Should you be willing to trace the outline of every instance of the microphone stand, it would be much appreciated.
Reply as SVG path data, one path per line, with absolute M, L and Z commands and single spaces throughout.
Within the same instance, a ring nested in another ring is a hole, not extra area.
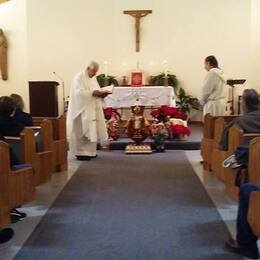
M 63 78 L 58 74 L 55 72 L 52 73 L 61 81 L 62 91 L 63 106 L 63 113 L 64 115 L 66 111 L 64 110 L 66 110 L 65 107 L 65 86 Z

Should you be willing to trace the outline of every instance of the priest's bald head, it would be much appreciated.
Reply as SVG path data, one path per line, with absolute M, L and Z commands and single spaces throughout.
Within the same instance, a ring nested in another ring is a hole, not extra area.
M 86 70 L 86 74 L 91 78 L 95 76 L 99 68 L 99 64 L 97 62 L 93 61 L 91 61 L 87 67 Z

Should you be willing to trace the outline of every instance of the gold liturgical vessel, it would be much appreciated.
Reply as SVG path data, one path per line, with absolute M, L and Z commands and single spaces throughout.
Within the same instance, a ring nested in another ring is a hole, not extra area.
M 150 134 L 149 125 L 148 121 L 145 119 L 143 115 L 144 111 L 144 106 L 132 106 L 131 108 L 132 112 L 132 116 L 131 117 L 128 121 L 126 125 L 126 132 L 129 138 L 130 138 L 136 143 L 132 144 L 129 144 L 125 149 L 125 153 L 130 154 L 148 154 L 152 153 L 151 145 L 145 144 L 143 142 L 149 135 Z

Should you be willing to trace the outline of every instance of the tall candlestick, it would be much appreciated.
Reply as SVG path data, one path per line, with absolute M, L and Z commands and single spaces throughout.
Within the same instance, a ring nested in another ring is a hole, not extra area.
M 168 64 L 167 60 L 165 60 L 163 61 L 164 69 L 164 73 L 167 78 L 167 64 Z
M 106 61 L 104 61 L 104 65 L 105 75 L 106 78 L 108 75 L 108 62 Z

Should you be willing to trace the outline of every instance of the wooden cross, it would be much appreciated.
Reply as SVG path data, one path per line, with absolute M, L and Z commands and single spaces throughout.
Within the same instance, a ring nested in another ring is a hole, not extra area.
M 140 22 L 141 18 L 145 17 L 146 16 L 151 13 L 152 13 L 152 10 L 127 10 L 122 13 L 130 15 L 135 18 L 135 22 L 136 38 L 136 52 L 139 52 L 140 50 Z

